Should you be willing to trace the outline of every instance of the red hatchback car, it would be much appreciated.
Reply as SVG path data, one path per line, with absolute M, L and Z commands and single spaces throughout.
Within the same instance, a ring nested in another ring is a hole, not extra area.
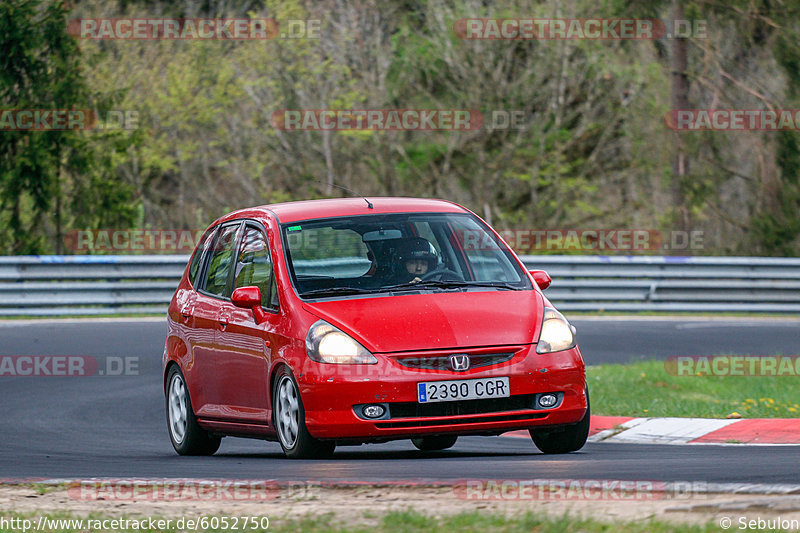
M 399 198 L 354 199 L 350 198 L 276 204 L 235 211 L 214 222 L 201 238 L 169 307 L 163 371 L 168 429 L 173 446 L 179 454 L 214 454 L 223 435 L 278 440 L 288 458 L 330 455 L 336 446 L 410 438 L 420 450 L 442 450 L 454 445 L 459 435 L 498 435 L 511 430 L 528 429 L 536 446 L 545 453 L 565 453 L 580 449 L 587 439 L 590 413 L 583 357 L 575 342 L 574 329 L 541 292 L 551 282 L 545 271 L 529 271 L 495 231 L 469 210 L 447 201 Z

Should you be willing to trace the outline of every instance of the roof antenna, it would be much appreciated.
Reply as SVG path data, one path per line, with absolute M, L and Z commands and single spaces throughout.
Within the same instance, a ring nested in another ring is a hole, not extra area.
M 363 198 L 367 204 L 368 209 L 374 209 L 373 205 L 365 196 L 361 195 L 356 192 L 352 190 L 334 183 L 330 182 L 325 184 L 339 189 L 347 192 L 355 196 L 359 196 Z M 322 183 L 324 183 L 320 180 L 316 180 Z

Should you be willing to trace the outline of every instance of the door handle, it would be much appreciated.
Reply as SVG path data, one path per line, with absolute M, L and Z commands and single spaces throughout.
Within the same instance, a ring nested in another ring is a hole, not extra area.
M 225 330 L 228 325 L 229 321 L 227 317 L 222 317 L 218 319 L 218 323 L 220 330 Z

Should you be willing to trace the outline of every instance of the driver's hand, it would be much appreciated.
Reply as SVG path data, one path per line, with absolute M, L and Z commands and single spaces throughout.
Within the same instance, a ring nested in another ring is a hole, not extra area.
M 418 283 L 422 281 L 420 277 L 415 277 L 414 279 L 409 282 L 409 283 L 413 284 Z

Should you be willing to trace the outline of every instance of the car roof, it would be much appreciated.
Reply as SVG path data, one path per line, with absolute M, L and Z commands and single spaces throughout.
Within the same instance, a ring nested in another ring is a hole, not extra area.
M 364 198 L 343 198 L 312 200 L 270 204 L 238 210 L 221 217 L 216 223 L 238 218 L 249 218 L 264 217 L 272 213 L 282 223 L 288 223 L 313 219 L 346 216 L 391 213 L 414 212 L 467 213 L 466 209 L 457 204 L 446 200 L 394 197 L 369 197 L 368 199 L 374 208 L 370 208 Z

